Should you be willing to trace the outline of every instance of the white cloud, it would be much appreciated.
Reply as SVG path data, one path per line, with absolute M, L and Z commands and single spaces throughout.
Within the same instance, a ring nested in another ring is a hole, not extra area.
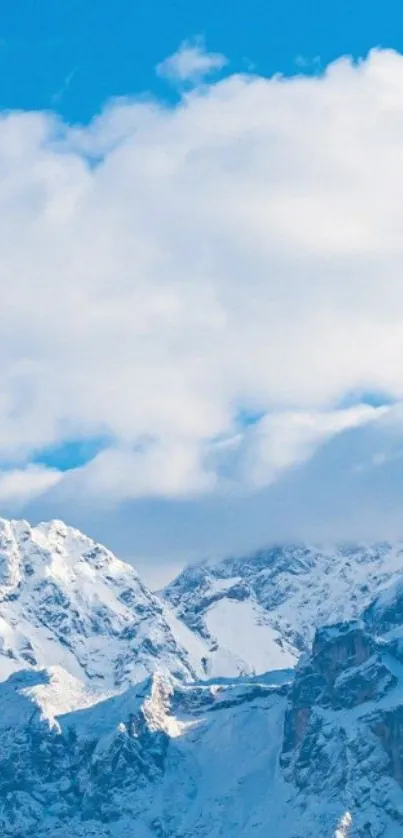
M 185 439 L 166 444 L 162 441 L 135 450 L 127 445 L 116 446 L 100 452 L 92 461 L 82 468 L 73 470 L 65 478 L 62 495 L 72 496 L 77 492 L 101 503 L 106 500 L 107 505 L 114 501 L 119 501 L 157 494 L 164 496 L 196 496 L 213 490 L 217 482 L 214 473 L 201 469 L 200 453 L 194 444 L 187 445 Z
M 337 412 L 339 403 L 351 392 L 379 391 L 398 401 L 403 399 L 403 178 L 402 57 L 390 51 L 377 51 L 357 66 L 344 59 L 331 66 L 323 77 L 289 79 L 233 76 L 189 94 L 173 109 L 146 102 L 115 102 L 87 128 L 63 126 L 47 114 L 5 113 L 0 121 L 0 355 L 0 459 L 22 475 L 41 448 L 75 437 L 109 436 L 114 445 L 84 468 L 58 478 L 57 492 L 114 499 L 155 495 L 174 496 L 221 491 L 226 482 L 217 442 L 244 434 L 224 468 L 244 487 L 261 485 L 313 452 L 323 439 L 339 432 L 347 414 Z M 236 427 L 239 410 L 263 412 L 268 416 L 252 434 Z M 2 472 L 6 487 L 12 472 Z
M 62 476 L 60 472 L 56 470 L 34 465 L 29 465 L 25 468 L 17 469 L 11 469 L 0 473 L 0 503 L 12 504 L 15 509 L 19 508 L 55 486 L 60 481 Z
M 192 41 L 184 41 L 176 52 L 158 64 L 156 69 L 158 75 L 169 80 L 169 81 L 178 83 L 189 82 L 195 83 L 201 80 L 213 72 L 223 69 L 228 63 L 226 57 L 221 54 L 208 52 L 205 47 L 203 40 L 199 38 Z
M 333 437 L 346 431 L 363 426 L 370 422 L 375 422 L 389 412 L 389 407 L 374 408 L 368 405 L 358 405 L 348 409 L 323 412 L 292 411 L 265 416 L 262 420 L 245 431 L 221 444 L 212 455 L 217 471 L 227 478 L 223 483 L 226 489 L 232 486 L 244 492 L 270 485 L 288 468 L 299 466 L 309 459 L 316 450 Z

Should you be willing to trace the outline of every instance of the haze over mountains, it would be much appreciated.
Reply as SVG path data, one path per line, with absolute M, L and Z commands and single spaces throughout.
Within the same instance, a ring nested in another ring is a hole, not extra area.
M 96 836 L 118 838 L 131 834 L 139 838 L 240 838 L 244 836 L 283 838 L 382 838 L 397 838 L 403 826 L 403 545 L 386 543 L 319 548 L 300 545 L 275 546 L 252 555 L 189 566 L 157 596 L 149 591 L 133 569 L 105 548 L 58 520 L 31 528 L 26 522 L 2 520 L 0 526 L 0 828 L 8 838 Z

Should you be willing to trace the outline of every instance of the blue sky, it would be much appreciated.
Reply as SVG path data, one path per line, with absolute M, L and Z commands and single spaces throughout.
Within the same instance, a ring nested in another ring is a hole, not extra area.
M 87 2 L 48 0 L 20 4 L 6 0 L 0 24 L 0 287 L 0 513 L 33 519 L 63 517 L 134 561 L 155 583 L 189 558 L 248 549 L 279 538 L 329 539 L 402 537 L 403 356 L 403 197 L 401 150 L 403 143 L 403 9 L 398 2 L 248 2 Z
M 209 50 L 222 53 L 229 57 L 231 71 L 243 71 L 251 67 L 264 76 L 278 72 L 289 74 L 301 71 L 301 58 L 307 62 L 302 70 L 310 72 L 309 64 L 319 57 L 323 67 L 341 55 L 363 56 L 374 46 L 403 48 L 403 10 L 399 0 L 327 0 L 283 0 L 279 3 L 266 0 L 208 0 L 188 0 L 135 2 L 131 0 L 88 0 L 84 3 L 74 0 L 26 0 L 22 3 L 3 0 L 0 27 L 0 108 L 55 109 L 69 120 L 87 121 L 102 108 L 107 98 L 151 92 L 169 97 L 169 89 L 155 78 L 154 66 L 176 50 L 183 40 L 200 34 L 204 37 Z

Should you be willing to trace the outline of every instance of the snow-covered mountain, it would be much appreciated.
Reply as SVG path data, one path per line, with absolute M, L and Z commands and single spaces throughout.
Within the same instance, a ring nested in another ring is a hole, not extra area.
M 33 527 L 26 522 L 0 520 L 0 680 L 20 668 L 61 666 L 71 675 L 106 693 L 139 681 L 154 671 L 171 673 L 183 679 L 251 674 L 293 667 L 301 652 L 309 648 L 316 626 L 355 617 L 385 585 L 403 574 L 403 545 L 380 544 L 323 550 L 298 546 L 275 547 L 250 556 L 190 566 L 158 596 L 151 593 L 131 566 L 117 559 L 109 550 L 59 520 Z
M 390 544 L 386 542 L 372 545 L 344 545 L 328 548 L 319 548 L 297 545 L 276 546 L 245 557 L 230 558 L 214 563 L 209 561 L 187 567 L 161 594 L 178 616 L 206 644 L 205 671 L 211 676 L 261 673 L 271 669 L 294 666 L 301 653 L 310 647 L 316 627 L 328 623 L 355 618 L 382 588 L 403 575 L 403 544 Z
M 362 619 L 326 627 L 316 632 L 312 652 L 301 660 L 293 680 L 288 674 L 228 680 L 219 684 L 200 682 L 189 684 L 167 675 L 155 675 L 121 693 L 103 701 L 59 669 L 17 672 L 0 686 L 0 829 L 5 838 L 123 838 L 127 835 L 150 838 L 300 838 L 401 838 L 403 823 L 403 585 L 394 587 L 366 609 Z
M 0 520 L 0 680 L 20 668 L 61 666 L 74 677 L 105 692 L 142 680 L 154 670 L 171 672 L 185 679 L 200 675 L 204 645 L 176 620 L 170 609 L 148 590 L 131 566 L 120 561 L 108 550 L 76 530 L 58 521 L 31 527 L 26 522 Z
M 244 558 L 201 564 L 187 569 L 158 597 L 150 592 L 131 567 L 83 534 L 57 521 L 31 528 L 26 522 L 0 521 L 0 834 L 6 838 L 191 838 L 399 838 L 403 830 L 403 546 L 387 544 L 320 550 L 298 546 L 275 548 Z

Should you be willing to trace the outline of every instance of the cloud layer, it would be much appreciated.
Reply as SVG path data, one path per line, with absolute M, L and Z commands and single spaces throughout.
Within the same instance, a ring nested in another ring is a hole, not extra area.
M 384 410 L 364 405 L 366 393 L 380 393 L 391 403 L 403 400 L 403 108 L 402 103 L 403 57 L 390 51 L 375 51 L 361 63 L 340 59 L 320 77 L 271 78 L 236 75 L 194 89 L 171 108 L 152 100 L 112 102 L 88 127 L 70 126 L 45 113 L 3 113 L 0 122 L 0 353 L 0 499 L 20 507 L 44 493 L 60 499 L 87 499 L 89 504 L 116 504 L 133 498 L 244 495 L 278 481 L 285 472 L 308 460 L 321 445 L 351 429 L 384 421 Z M 102 437 L 108 443 L 88 464 L 62 471 L 41 461 L 41 452 L 53 445 Z M 218 65 L 217 56 L 205 55 L 198 44 L 184 47 L 164 70 L 179 79 L 193 79 Z M 391 414 L 400 434 L 400 411 Z M 190 67 L 188 49 L 199 62 Z

